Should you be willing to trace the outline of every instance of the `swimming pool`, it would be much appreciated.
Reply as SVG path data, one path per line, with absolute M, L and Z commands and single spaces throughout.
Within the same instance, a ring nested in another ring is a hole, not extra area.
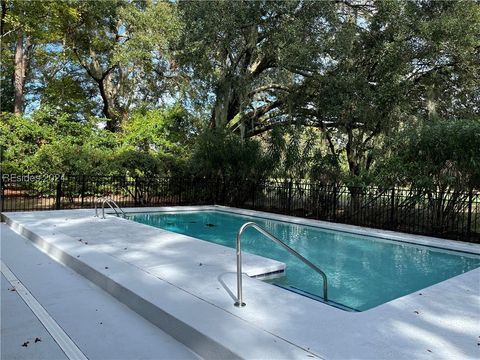
M 480 256 L 472 254 L 389 240 L 285 222 L 254 216 L 246 216 L 224 211 L 209 211 L 202 210 L 155 213 L 140 213 L 127 215 L 130 220 L 194 237 L 199 239 L 234 248 L 236 235 L 239 229 L 245 222 L 254 221 L 285 242 L 323 270 L 328 278 L 329 298 L 335 302 L 356 311 L 364 311 L 399 297 L 406 295 L 476 268 L 480 266 Z M 264 238 L 253 229 L 247 229 L 242 238 L 242 247 L 245 251 L 284 262 L 287 266 L 284 276 L 266 281 L 304 295 L 321 298 L 322 294 L 322 279 L 303 263 L 276 244 Z

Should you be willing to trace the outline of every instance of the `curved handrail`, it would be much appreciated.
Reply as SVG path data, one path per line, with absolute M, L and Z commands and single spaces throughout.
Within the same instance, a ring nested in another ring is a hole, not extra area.
M 101 197 L 96 199 L 95 204 L 95 217 L 98 217 L 98 211 L 97 204 L 102 201 L 102 219 L 105 219 L 105 204 L 107 204 L 115 213 L 118 217 L 120 215 L 119 211 L 120 211 L 122 216 L 125 218 L 126 214 L 118 205 L 113 199 L 105 197 Z
M 105 199 L 105 197 L 97 197 L 95 200 L 95 213 L 94 217 L 98 217 L 98 203 L 103 202 Z
M 271 240 L 280 245 L 290 253 L 295 256 L 323 277 L 323 297 L 325 301 L 328 301 L 328 283 L 326 274 L 319 268 L 307 259 L 282 241 L 271 234 L 254 222 L 247 222 L 241 226 L 237 234 L 236 243 L 237 274 L 237 300 L 234 305 L 238 307 L 242 307 L 246 305 L 243 301 L 242 280 L 242 270 L 241 235 L 247 228 L 252 227 Z
M 121 212 L 123 217 L 127 217 L 125 213 L 118 205 L 113 199 L 107 198 L 102 202 L 102 218 L 105 219 L 105 210 L 104 208 L 106 203 L 112 210 L 114 210 L 116 215 L 119 216 L 117 209 Z M 114 206 L 111 205 L 113 204 Z

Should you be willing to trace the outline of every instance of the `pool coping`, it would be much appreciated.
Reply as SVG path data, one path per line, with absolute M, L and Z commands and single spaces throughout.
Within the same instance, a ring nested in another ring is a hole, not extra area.
M 478 285 L 480 269 L 476 269 L 363 312 L 347 312 L 282 289 L 264 283 L 256 279 L 244 277 L 247 297 L 247 308 L 235 309 L 230 301 L 225 302 L 219 301 L 216 306 L 222 308 L 226 313 L 233 314 L 249 324 L 319 357 L 332 359 L 363 358 L 430 359 L 433 355 L 437 358 L 471 358 L 478 354 L 478 325 L 480 318 L 478 307 L 480 300 Z M 127 208 L 126 212 L 146 212 L 212 210 L 233 209 L 219 206 L 187 206 L 183 207 Z M 236 213 L 247 215 L 251 214 L 283 221 L 296 222 L 291 220 L 325 225 L 325 222 L 302 219 L 286 216 L 240 209 L 234 209 Z M 110 270 L 104 270 L 99 259 L 94 258 L 95 276 L 107 276 Z M 44 245 L 49 248 L 57 239 L 60 246 L 66 240 L 58 238 L 58 234 L 51 237 L 51 243 Z M 233 289 L 235 285 L 234 273 L 226 279 L 227 285 Z M 78 212 L 89 216 L 93 215 L 93 210 L 71 210 L 72 214 Z M 119 224 L 127 224 L 122 220 L 109 215 L 106 221 L 112 221 Z M 444 239 L 427 238 L 435 244 L 446 244 Z M 327 224 L 355 230 L 357 227 L 347 226 L 340 224 Z M 141 293 L 147 290 L 135 285 L 135 291 Z M 213 300 L 208 294 L 204 294 L 206 303 Z M 157 306 L 167 306 L 157 299 Z M 467 244 L 467 252 L 471 252 L 471 244 Z M 380 231 L 385 237 L 391 232 Z M 218 333 L 219 340 L 223 338 L 225 334 Z M 54 255 L 58 250 L 51 249 Z M 90 254 L 98 257 L 102 254 Z M 412 235 L 405 235 L 411 240 Z M 43 231 L 39 224 L 38 229 Z

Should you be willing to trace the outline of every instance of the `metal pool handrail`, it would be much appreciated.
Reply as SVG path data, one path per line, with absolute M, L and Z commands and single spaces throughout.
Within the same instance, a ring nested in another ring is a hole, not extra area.
M 106 197 L 97 197 L 94 202 L 95 204 L 95 213 L 94 217 L 98 217 L 98 204 L 99 202 L 103 202 L 105 198 Z
M 102 219 L 105 219 L 105 204 L 107 204 L 115 213 L 118 217 L 120 215 L 119 210 L 121 214 L 125 219 L 126 215 L 126 214 L 118 205 L 113 199 L 104 197 L 102 197 L 95 200 L 95 217 L 98 217 L 98 211 L 97 204 L 102 201 Z
M 307 259 L 282 241 L 271 234 L 254 222 L 247 222 L 241 226 L 237 234 L 236 241 L 236 250 L 237 272 L 237 300 L 234 305 L 238 307 L 242 307 L 246 305 L 243 301 L 242 282 L 242 270 L 241 235 L 247 228 L 252 227 L 271 240 L 280 245 L 315 271 L 323 277 L 323 297 L 325 301 L 328 301 L 328 283 L 326 274 L 319 268 Z
M 102 203 L 102 218 L 105 219 L 105 215 L 104 208 L 106 203 L 112 210 L 114 210 L 116 215 L 119 216 L 117 209 L 119 210 L 124 218 L 126 217 L 126 213 L 122 210 L 114 200 L 109 198 L 106 198 Z

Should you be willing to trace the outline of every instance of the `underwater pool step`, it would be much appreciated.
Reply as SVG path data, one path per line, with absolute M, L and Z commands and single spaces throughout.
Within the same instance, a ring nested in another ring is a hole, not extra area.
M 314 300 L 319 301 L 346 311 L 355 312 L 361 312 L 358 310 L 339 303 L 331 299 L 329 299 L 327 303 L 322 297 L 317 295 L 298 288 L 290 285 L 284 285 L 276 283 L 273 281 L 269 282 L 273 285 L 281 288 L 309 298 Z

